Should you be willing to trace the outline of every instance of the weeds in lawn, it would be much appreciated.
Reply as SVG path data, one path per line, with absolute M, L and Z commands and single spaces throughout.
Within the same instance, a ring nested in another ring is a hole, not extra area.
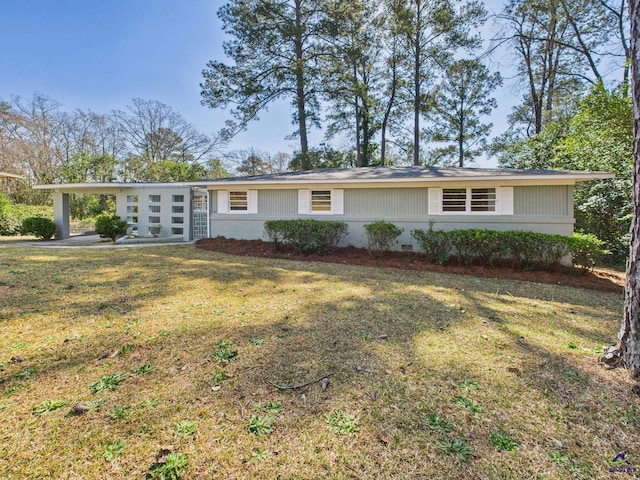
M 114 406 L 113 410 L 110 412 L 109 417 L 112 420 L 116 421 L 121 420 L 125 418 L 129 409 L 129 407 L 125 406 Z
M 457 396 L 455 400 L 456 405 L 460 406 L 466 409 L 466 410 L 474 415 L 478 415 L 482 413 L 482 409 L 481 405 L 474 400 L 467 397 L 461 396 Z
M 195 434 L 197 426 L 196 422 L 184 420 L 177 424 L 175 432 L 177 436 L 185 437 L 190 436 Z
M 182 478 L 189 463 L 189 459 L 187 454 L 175 453 L 169 453 L 166 458 L 164 463 L 157 463 L 153 465 L 145 477 L 149 480 L 178 480 Z
M 249 344 L 253 346 L 259 346 L 263 344 L 264 342 L 264 340 L 260 338 L 250 338 L 249 340 Z
M 468 460 L 470 458 L 475 456 L 473 451 L 463 440 L 456 438 L 441 437 L 436 443 L 437 448 L 464 461 Z
M 12 378 L 16 380 L 24 380 L 29 378 L 35 374 L 37 370 L 34 368 L 28 368 L 12 375 Z
M 140 403 L 139 407 L 144 409 L 145 408 L 153 408 L 159 405 L 160 404 L 160 400 L 156 398 L 153 398 L 145 400 L 144 401 Z
M 278 401 L 269 401 L 256 405 L 255 410 L 257 411 L 261 411 L 270 415 L 274 415 L 276 416 L 282 412 L 283 406 L 282 402 Z
M 464 390 L 467 391 L 473 391 L 477 389 L 477 385 L 478 384 L 471 380 L 465 379 L 459 383 L 459 387 Z
M 92 393 L 97 394 L 105 390 L 114 390 L 126 379 L 121 373 L 116 373 L 101 377 L 99 380 L 98 380 L 90 384 L 90 386 Z
M 332 410 L 327 417 L 327 422 L 331 431 L 337 434 L 344 435 L 352 435 L 358 432 L 359 428 L 359 424 L 357 419 L 354 415 L 338 410 Z
M 450 432 L 454 426 L 450 422 L 443 418 L 438 415 L 430 413 L 426 417 L 429 429 L 437 432 L 444 433 Z
M 262 416 L 254 415 L 250 420 L 248 428 L 248 432 L 258 436 L 262 436 L 270 434 L 273 430 L 273 426 L 276 420 L 271 416 L 267 415 Z
M 150 364 L 148 363 L 143 365 L 137 369 L 133 371 L 133 374 L 138 375 L 143 375 L 151 372 L 154 367 Z
M 48 412 L 56 410 L 66 405 L 68 402 L 61 400 L 48 400 L 32 408 L 32 413 L 35 415 L 41 415 Z
M 120 355 L 125 355 L 135 348 L 135 345 L 129 344 L 124 344 L 120 349 Z
M 223 370 L 213 375 L 212 380 L 213 385 L 216 386 L 220 386 L 224 380 L 228 379 L 228 375 L 227 371 Z
M 125 443 L 121 440 L 115 440 L 117 441 L 109 442 L 105 447 L 102 456 L 108 462 L 113 461 L 118 454 L 122 452 L 125 448 Z
M 238 351 L 234 347 L 234 343 L 224 340 L 219 342 L 218 342 L 216 350 L 213 352 L 212 357 L 220 363 L 223 364 L 227 364 L 231 362 L 236 360 L 238 356 Z
M 501 433 L 497 432 L 491 434 L 489 438 L 491 442 L 494 446 L 497 451 L 512 451 L 518 448 L 518 444 L 512 440 L 508 435 Z

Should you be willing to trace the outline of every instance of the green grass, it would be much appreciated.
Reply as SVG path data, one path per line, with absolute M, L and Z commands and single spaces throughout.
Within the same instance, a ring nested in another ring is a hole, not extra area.
M 615 340 L 622 312 L 621 296 L 558 286 L 423 272 L 229 256 L 197 250 L 191 246 L 125 249 L 49 249 L 0 244 L 0 281 L 16 286 L 0 297 L 1 424 L 0 478 L 169 478 L 176 473 L 185 478 L 382 478 L 607 478 L 611 458 L 625 450 L 634 463 L 640 449 L 638 408 L 629 393 L 632 384 L 622 370 L 606 370 L 597 365 L 599 347 Z M 165 463 L 157 463 L 156 455 L 163 444 L 175 447 Z M 85 414 L 69 415 L 76 402 L 91 407 Z M 325 393 L 315 381 L 329 375 L 331 380 Z M 123 419 L 111 420 L 111 413 L 127 405 Z M 64 408 L 52 409 L 51 401 L 66 401 Z M 115 357 L 99 359 L 105 352 L 119 352 Z M 42 407 L 43 414 L 33 415 L 33 407 Z

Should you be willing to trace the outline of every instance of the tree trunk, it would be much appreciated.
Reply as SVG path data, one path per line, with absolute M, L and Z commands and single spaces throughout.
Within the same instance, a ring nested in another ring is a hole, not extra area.
M 304 69 L 302 29 L 302 15 L 301 10 L 302 4 L 302 0 L 295 1 L 295 17 L 297 33 L 295 39 L 296 71 L 296 99 L 298 114 L 299 131 L 301 152 L 304 155 L 308 154 L 308 144 L 306 119 L 305 98 L 305 82 L 303 70 Z
M 416 35 L 414 74 L 414 125 L 413 166 L 420 166 L 420 134 L 419 130 L 420 120 L 420 103 L 421 89 L 420 78 L 421 54 L 421 50 L 419 34 Z
M 627 264 L 625 291 L 624 315 L 618 338 L 618 344 L 605 355 L 604 361 L 608 363 L 614 363 L 615 358 L 621 356 L 623 364 L 628 368 L 630 377 L 634 379 L 640 379 L 640 18 L 640 0 L 629 0 L 629 11 L 631 22 L 631 87 L 634 109 L 634 133 L 633 156 L 634 161 L 633 178 L 633 218 L 630 230 L 630 254 Z

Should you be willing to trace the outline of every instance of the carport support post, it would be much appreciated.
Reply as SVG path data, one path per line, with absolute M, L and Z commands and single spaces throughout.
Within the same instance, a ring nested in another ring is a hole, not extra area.
M 70 237 L 69 210 L 69 194 L 58 192 L 54 192 L 53 196 L 54 218 L 57 228 L 56 238 L 63 239 Z

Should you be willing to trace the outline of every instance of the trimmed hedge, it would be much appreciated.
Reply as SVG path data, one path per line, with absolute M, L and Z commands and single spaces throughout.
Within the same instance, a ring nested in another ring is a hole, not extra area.
M 44 240 L 49 240 L 56 234 L 57 228 L 55 223 L 51 219 L 40 217 L 27 217 L 22 223 L 21 230 L 23 234 L 32 234 L 38 238 Z
M 95 224 L 95 231 L 99 234 L 101 238 L 108 238 L 115 242 L 117 238 L 126 234 L 127 230 L 127 222 L 123 220 L 117 215 L 104 214 L 97 217 Z
M 413 230 L 412 235 L 418 242 L 429 262 L 443 264 L 454 254 L 460 263 L 467 265 L 474 261 L 489 267 L 499 260 L 510 260 L 515 262 L 518 267 L 525 269 L 540 268 L 553 271 L 559 264 L 566 255 L 572 255 L 574 265 L 584 271 L 592 269 L 598 259 L 609 252 L 603 249 L 604 243 L 594 236 L 577 233 L 572 237 L 525 231 L 502 231 L 471 229 L 463 229 L 448 231 L 435 231 L 431 221 L 428 230 Z
M 371 255 L 377 258 L 382 257 L 383 252 L 390 250 L 393 243 L 397 243 L 397 237 L 404 231 L 391 223 L 383 221 L 377 221 L 370 224 L 364 225 L 368 240 L 368 248 Z
M 265 233 L 271 242 L 273 242 L 275 250 L 278 251 L 284 243 L 292 246 L 295 253 L 300 253 L 304 254 L 317 253 L 324 254 L 331 253 L 336 247 L 340 241 L 348 232 L 348 226 L 345 222 L 293 219 L 295 220 L 273 220 L 264 222 L 264 227 Z

